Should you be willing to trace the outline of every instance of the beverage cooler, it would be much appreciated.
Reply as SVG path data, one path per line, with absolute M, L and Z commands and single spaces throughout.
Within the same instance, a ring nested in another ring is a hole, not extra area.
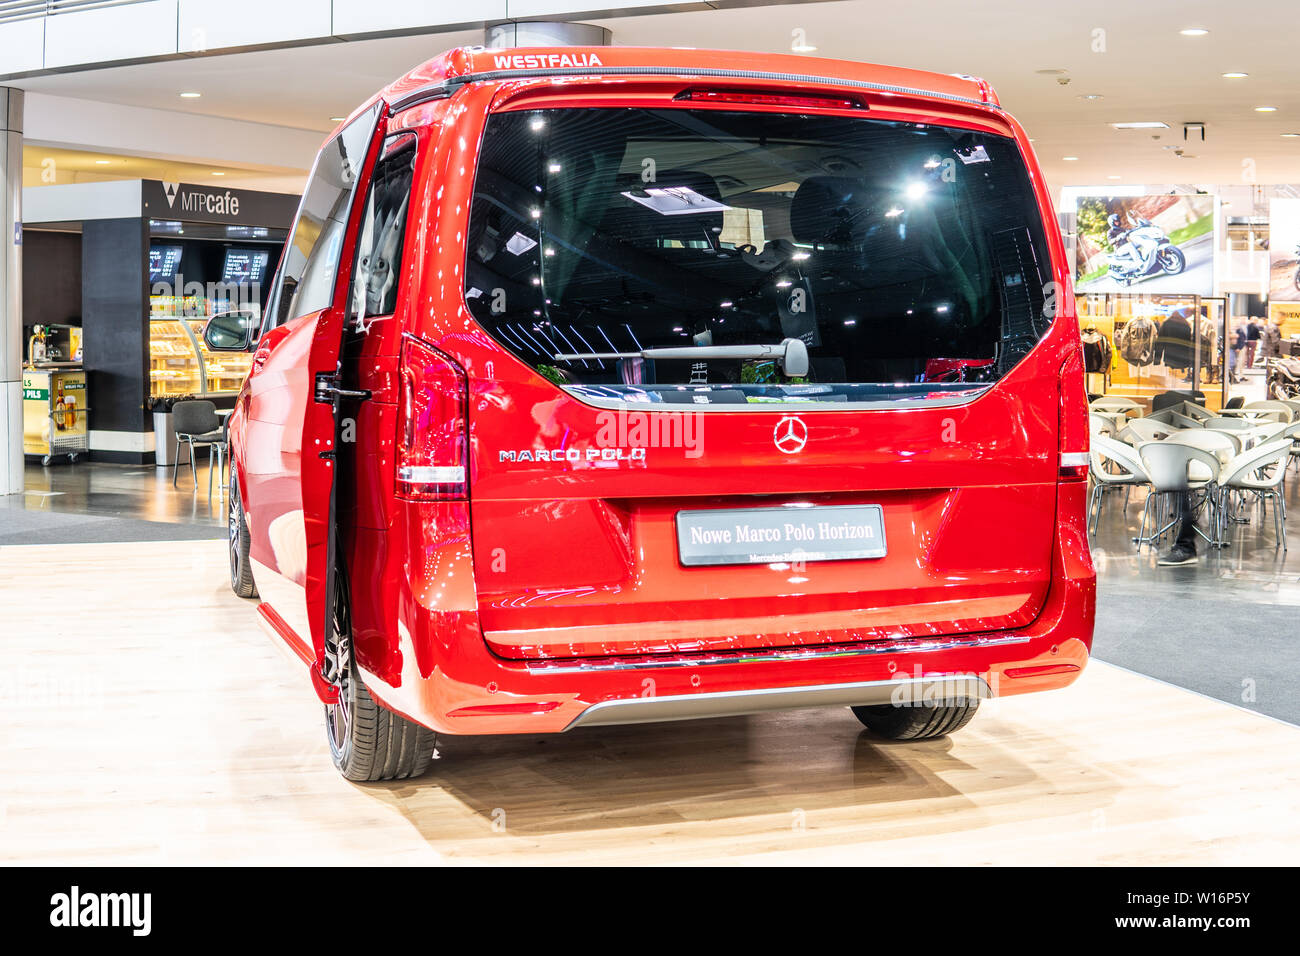
M 57 457 L 66 456 L 71 463 L 88 450 L 88 407 L 85 371 L 79 367 L 55 368 L 24 368 L 22 384 L 25 455 L 39 456 L 43 465 L 49 465 Z

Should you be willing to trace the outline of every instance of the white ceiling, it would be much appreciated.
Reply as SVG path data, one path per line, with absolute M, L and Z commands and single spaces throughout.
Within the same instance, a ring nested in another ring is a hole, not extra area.
M 950 0 L 885 5 L 873 0 L 842 1 L 634 16 L 595 21 L 609 27 L 619 45 L 682 46 L 789 51 L 796 29 L 823 55 L 983 76 L 994 84 L 1004 104 L 1028 128 L 1051 185 L 1126 183 L 1191 183 L 1300 182 L 1300 139 L 1283 139 L 1282 132 L 1300 132 L 1300 8 L 1294 0 L 1183 0 L 1179 4 L 1100 0 L 1087 4 L 1044 3 L 1040 0 L 1001 0 L 997 4 Z M 450 46 L 482 42 L 476 31 L 271 50 L 23 79 L 15 84 L 50 94 L 196 113 L 318 131 L 404 71 Z M 1162 131 L 1115 131 L 1109 122 L 1160 119 L 1173 128 Z M 1207 141 L 1183 143 L 1181 123 L 1206 122 Z M 1177 32 L 1190 25 L 1210 29 L 1210 35 L 1191 39 Z M 1068 86 L 1036 71 L 1067 70 Z M 1250 73 L 1246 80 L 1226 80 L 1220 74 L 1233 69 Z M 1196 158 L 1180 158 L 1164 147 L 1177 145 Z M 200 99 L 179 99 L 182 89 L 202 92 Z M 1275 114 L 1255 113 L 1259 105 L 1277 106 Z M 1100 101 L 1081 100 L 1083 94 L 1102 94 Z

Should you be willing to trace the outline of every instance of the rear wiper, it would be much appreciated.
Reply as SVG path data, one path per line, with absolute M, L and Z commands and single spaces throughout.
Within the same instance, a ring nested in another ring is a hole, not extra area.
M 557 361 L 570 361 L 586 359 L 619 359 L 632 358 L 701 361 L 713 359 L 739 359 L 774 360 L 780 363 L 783 373 L 790 378 L 808 375 L 809 359 L 806 345 L 801 339 L 788 338 L 776 345 L 694 346 L 649 348 L 638 351 L 569 353 L 554 354 L 552 358 Z

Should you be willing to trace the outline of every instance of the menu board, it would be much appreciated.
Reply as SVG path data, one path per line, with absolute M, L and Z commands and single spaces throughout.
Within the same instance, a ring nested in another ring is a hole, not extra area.
M 182 247 L 178 245 L 151 245 L 149 251 L 150 282 L 173 280 L 177 273 L 182 253 Z
M 239 284 L 260 283 L 263 279 L 269 260 L 269 252 L 265 250 L 231 248 L 226 251 L 221 282 Z

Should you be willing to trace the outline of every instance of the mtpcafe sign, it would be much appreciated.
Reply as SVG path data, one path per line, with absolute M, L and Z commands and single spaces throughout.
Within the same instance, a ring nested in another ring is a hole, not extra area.
M 148 218 L 159 220 L 172 220 L 286 228 L 290 226 L 300 197 L 283 194 L 215 187 L 187 183 L 144 180 L 142 184 L 143 213 Z

